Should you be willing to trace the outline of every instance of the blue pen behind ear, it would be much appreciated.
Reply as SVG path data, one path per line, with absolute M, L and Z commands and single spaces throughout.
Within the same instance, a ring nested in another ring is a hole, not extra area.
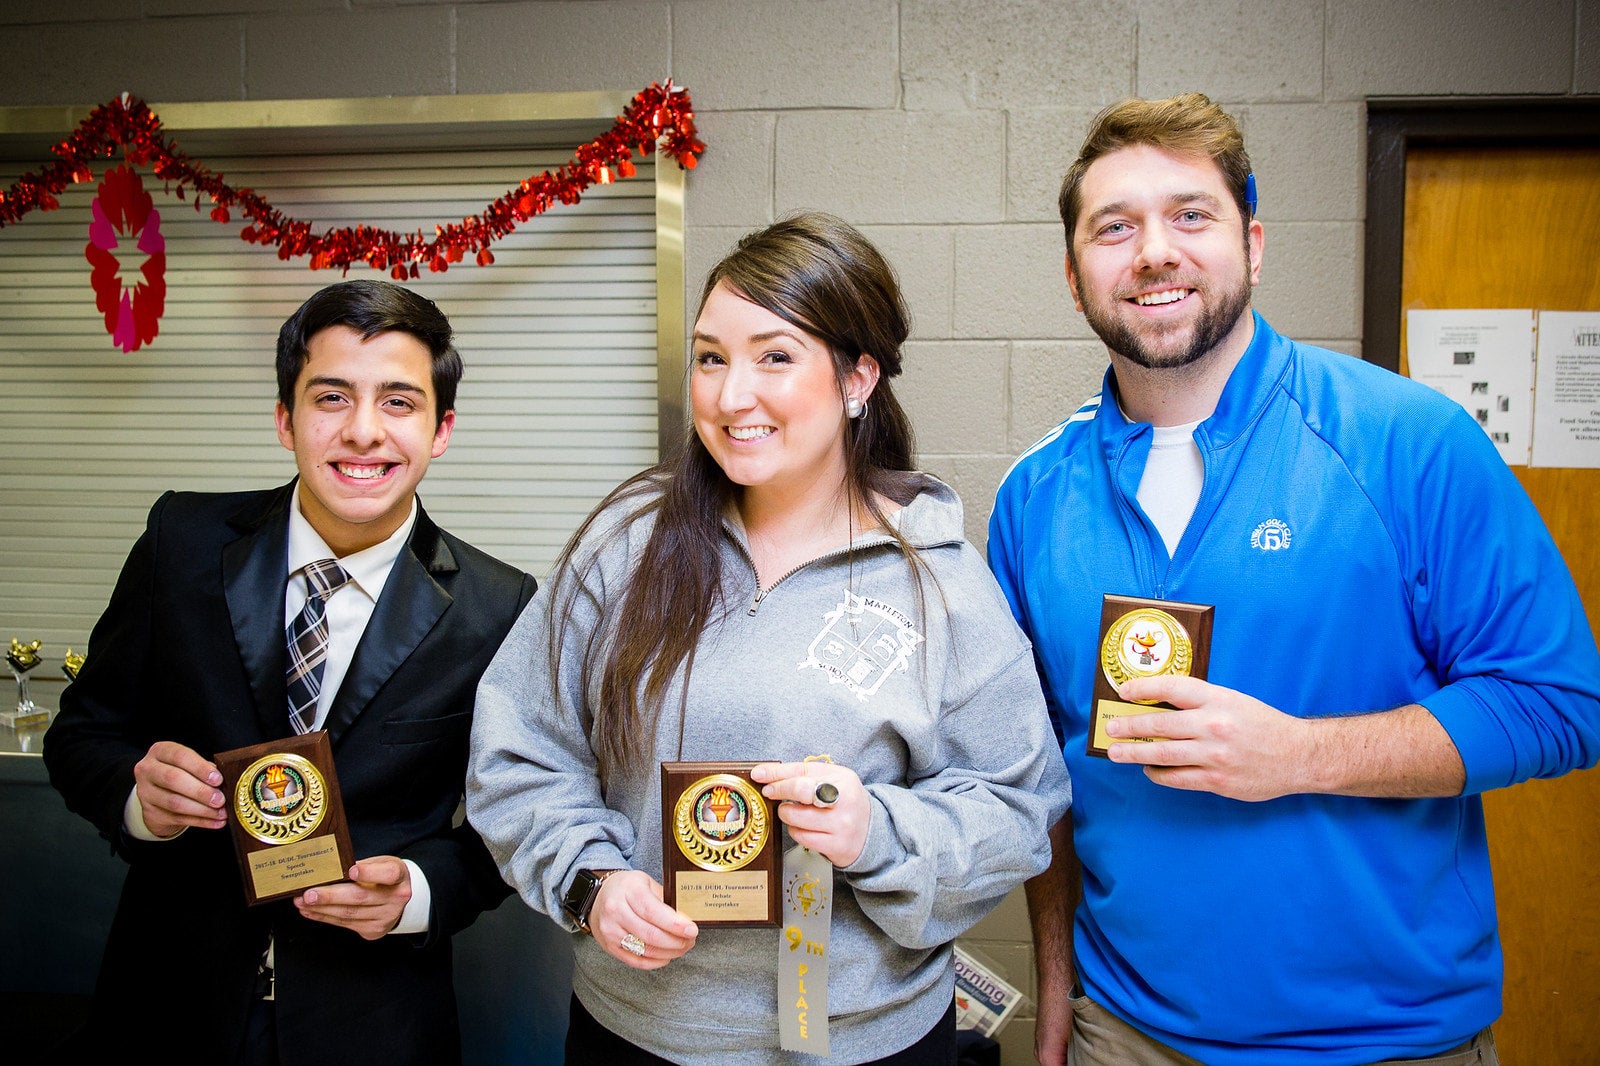
M 1257 213 L 1258 199 L 1257 185 L 1255 176 L 1253 172 L 1247 175 L 1244 191 L 1245 201 L 1253 217 Z

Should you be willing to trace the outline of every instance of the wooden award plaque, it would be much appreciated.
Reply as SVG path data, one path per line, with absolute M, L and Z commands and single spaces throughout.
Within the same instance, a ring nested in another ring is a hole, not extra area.
M 322 730 L 219 753 L 214 760 L 223 776 L 228 817 L 248 903 L 252 906 L 296 894 L 307 888 L 345 880 L 354 858 L 327 732 Z
M 756 762 L 665 762 L 661 764 L 663 885 L 665 901 L 702 926 L 777 926 L 780 918 L 779 899 L 781 826 L 773 802 L 765 798 L 749 775 Z
M 1110 744 L 1161 739 L 1150 737 L 1112 739 L 1104 733 L 1104 723 L 1112 718 L 1174 708 L 1166 702 L 1136 703 L 1120 700 L 1115 688 L 1130 678 L 1182 673 L 1204 680 L 1207 675 L 1214 606 L 1105 594 L 1103 601 L 1097 664 L 1086 751 L 1090 756 L 1108 757 Z

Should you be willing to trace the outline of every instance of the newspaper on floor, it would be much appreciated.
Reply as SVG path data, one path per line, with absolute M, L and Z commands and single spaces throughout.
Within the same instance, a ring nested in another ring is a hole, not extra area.
M 955 961 L 955 999 L 958 1029 L 975 1030 L 982 1035 L 991 1037 L 998 1033 L 1027 998 L 1020 990 L 1001 977 L 994 964 L 957 944 L 954 949 Z

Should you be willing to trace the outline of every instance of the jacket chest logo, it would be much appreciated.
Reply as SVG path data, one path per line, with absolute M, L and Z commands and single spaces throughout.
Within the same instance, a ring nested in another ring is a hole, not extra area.
M 1292 531 L 1286 523 L 1278 519 L 1273 518 L 1259 524 L 1251 534 L 1250 543 L 1252 548 L 1267 552 L 1288 549 L 1291 543 Z
M 863 702 L 873 696 L 892 673 L 907 671 L 910 656 L 925 639 L 915 630 L 907 616 L 893 606 L 870 597 L 863 597 L 846 590 L 844 600 L 834 609 L 825 614 L 823 627 L 809 646 L 807 658 L 797 665 L 799 669 L 814 667 L 827 674 L 830 684 L 843 684 Z

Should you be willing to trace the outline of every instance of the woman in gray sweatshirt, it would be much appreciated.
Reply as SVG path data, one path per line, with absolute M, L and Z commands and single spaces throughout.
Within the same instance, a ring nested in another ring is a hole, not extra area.
M 578 933 L 567 1063 L 773 1063 L 798 1060 L 780 1047 L 780 1015 L 792 1022 L 783 1039 L 835 1063 L 955 1063 L 951 942 L 1050 860 L 1047 833 L 1071 801 L 1067 777 L 1048 722 L 1031 652 L 980 555 L 964 538 L 961 503 L 949 486 L 912 469 L 911 429 L 887 381 L 899 373 L 908 319 L 891 268 L 858 231 L 826 215 L 800 215 L 748 236 L 709 274 L 696 323 L 690 385 L 693 427 L 679 453 L 614 490 L 574 535 L 549 581 L 509 635 L 480 684 L 467 789 L 467 814 L 526 903 Z M 663 902 L 661 761 L 761 760 L 753 774 L 793 842 L 819 857 L 824 879 L 809 896 L 827 916 L 826 985 L 779 978 L 780 963 L 793 970 L 798 931 L 701 925 Z M 794 1043 L 796 1005 L 810 1013 L 805 1043 Z

